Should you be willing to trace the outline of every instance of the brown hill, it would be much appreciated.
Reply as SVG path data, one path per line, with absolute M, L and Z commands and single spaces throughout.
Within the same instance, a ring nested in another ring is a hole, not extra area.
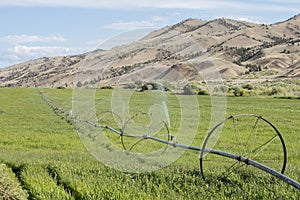
M 227 19 L 219 19 L 208 21 L 193 19 L 188 19 L 172 26 L 168 26 L 150 33 L 142 39 L 131 44 L 113 48 L 107 51 L 99 50 L 80 55 L 37 59 L 6 68 L 0 70 L 0 86 L 29 87 L 56 87 L 61 86 L 72 87 L 76 84 L 85 85 L 93 84 L 116 85 L 120 80 L 135 81 L 143 81 L 159 79 L 165 79 L 172 82 L 181 81 L 203 80 L 202 74 L 206 74 L 214 65 L 218 69 L 223 79 L 235 80 L 247 78 L 252 78 L 256 80 L 260 78 L 268 79 L 283 78 L 299 78 L 300 74 L 300 16 L 298 15 L 285 21 L 269 25 L 252 23 Z

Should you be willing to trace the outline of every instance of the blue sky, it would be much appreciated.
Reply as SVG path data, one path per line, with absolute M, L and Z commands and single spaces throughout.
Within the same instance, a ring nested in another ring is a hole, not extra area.
M 0 68 L 25 61 L 45 56 L 65 55 L 69 55 L 81 53 L 93 50 L 106 40 L 113 36 L 129 31 L 144 28 L 152 28 L 157 29 L 169 25 L 177 23 L 187 18 L 195 18 L 209 20 L 223 17 L 227 18 L 238 19 L 261 23 L 273 23 L 285 20 L 295 15 L 300 13 L 300 0 L 241 0 L 237 1 L 233 0 L 136 0 L 111 0 L 107 1 L 99 0 L 0 0 Z

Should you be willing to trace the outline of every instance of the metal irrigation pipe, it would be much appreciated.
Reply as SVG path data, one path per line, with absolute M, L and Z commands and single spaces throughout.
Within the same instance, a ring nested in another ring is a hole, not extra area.
M 217 129 L 223 124 L 227 121 L 233 119 L 233 120 L 237 117 L 255 117 L 259 120 L 260 119 L 267 123 L 268 124 L 273 128 L 280 140 L 282 145 L 283 153 L 283 163 L 281 171 L 281 174 L 285 174 L 284 173 L 286 167 L 287 159 L 287 151 L 285 143 L 283 138 L 281 134 L 275 126 L 269 121 L 265 119 L 261 116 L 256 115 L 252 114 L 239 114 L 241 115 L 231 116 L 229 117 L 223 121 L 217 124 L 207 135 L 203 143 L 202 148 L 202 149 L 206 149 L 206 146 L 210 138 L 213 134 L 216 129 Z M 200 156 L 200 167 L 201 173 L 204 179 L 204 177 L 202 163 L 203 163 L 203 159 L 205 151 L 201 151 Z M 270 139 L 269 141 L 271 141 Z
M 283 174 L 278 172 L 273 169 L 266 166 L 260 163 L 245 157 L 234 154 L 212 149 L 204 149 L 200 147 L 196 146 L 192 146 L 178 143 L 151 136 L 147 135 L 140 135 L 124 134 L 109 126 L 105 126 L 101 128 L 105 128 L 117 134 L 122 137 L 127 137 L 144 139 L 148 139 L 152 140 L 169 145 L 173 146 L 174 148 L 177 147 L 181 148 L 194 150 L 199 151 L 202 153 L 206 152 L 218 155 L 236 160 L 240 162 L 242 162 L 248 165 L 251 165 L 274 176 L 282 180 L 300 190 L 300 183 L 288 177 Z
M 49 100 L 41 93 L 40 93 L 44 101 L 51 107 L 55 110 L 58 110 L 62 112 L 66 115 L 72 118 L 76 121 L 80 121 L 81 122 L 86 123 L 97 128 L 107 129 L 117 134 L 122 137 L 126 137 L 143 139 L 147 139 L 155 141 L 176 147 L 181 148 L 193 150 L 201 152 L 200 161 L 201 173 L 204 179 L 202 167 L 202 159 L 205 152 L 233 159 L 255 167 L 272 175 L 280 179 L 296 188 L 300 190 L 300 183 L 299 183 L 291 178 L 286 176 L 283 174 L 286 164 L 286 154 L 287 154 L 285 145 L 283 145 L 284 157 L 284 163 L 283 168 L 281 173 L 260 163 L 243 156 L 238 155 L 217 150 L 213 149 L 209 149 L 205 148 L 208 141 L 213 132 L 226 121 L 235 117 L 231 116 L 226 119 L 222 122 L 218 124 L 211 130 L 206 138 L 202 147 L 186 145 L 171 141 L 147 135 L 137 135 L 127 134 L 122 131 L 119 131 L 109 126 L 102 126 L 87 120 L 82 120 L 76 117 L 70 116 L 70 114 L 65 112 L 59 107 Z M 275 130 L 279 137 L 281 141 L 284 144 L 283 138 L 279 132 L 275 127 L 275 126 L 265 119 L 260 116 L 252 115 L 258 117 L 268 123 Z M 243 116 L 242 114 L 237 116 Z

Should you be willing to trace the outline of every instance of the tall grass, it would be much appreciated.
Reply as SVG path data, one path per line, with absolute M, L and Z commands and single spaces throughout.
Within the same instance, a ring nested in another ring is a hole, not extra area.
M 21 195 L 22 191 L 26 191 L 32 199 L 194 199 L 198 198 L 203 199 L 296 199 L 300 198 L 299 191 L 279 180 L 263 173 L 259 173 L 256 169 L 249 167 L 228 173 L 209 161 L 205 162 L 205 172 L 209 182 L 203 181 L 198 171 L 199 159 L 199 152 L 188 151 L 178 160 L 170 166 L 159 171 L 139 174 L 120 172 L 103 165 L 92 157 L 82 144 L 73 125 L 68 124 L 64 119 L 54 114 L 52 109 L 43 101 L 35 89 L 13 89 L 1 88 L 0 93 L 0 161 L 13 169 L 9 173 L 18 178 L 13 178 L 13 182 L 23 188 L 16 194 Z M 299 99 L 250 98 L 230 97 L 227 100 L 227 116 L 243 113 L 254 113 L 263 116 L 271 121 L 281 132 L 286 142 L 288 150 L 288 163 L 286 174 L 300 182 L 300 157 L 299 153 L 300 129 L 299 124 L 300 108 Z M 198 96 L 199 107 L 201 114 L 199 130 L 192 144 L 200 146 L 206 134 L 210 120 L 210 96 Z M 48 89 L 43 91 L 58 105 L 67 110 L 72 109 L 72 90 L 62 90 Z M 96 99 L 109 102 L 109 89 L 96 92 Z M 170 95 L 168 102 L 173 117 L 181 110 L 176 108 L 176 100 Z M 137 102 L 144 101 L 147 94 L 140 93 L 135 96 Z M 120 142 L 117 137 L 114 142 Z M 179 125 L 174 124 L 174 129 Z

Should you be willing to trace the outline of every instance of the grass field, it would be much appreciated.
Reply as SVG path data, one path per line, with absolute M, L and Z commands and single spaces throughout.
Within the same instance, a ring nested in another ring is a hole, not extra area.
M 4 200 L 7 196 L 13 199 L 72 199 L 300 199 L 300 191 L 282 181 L 249 166 L 239 168 L 228 173 L 229 161 L 207 156 L 205 164 L 205 174 L 209 182 L 203 180 L 199 172 L 199 152 L 187 151 L 181 158 L 171 165 L 159 171 L 138 174 L 121 172 L 106 166 L 97 161 L 86 149 L 81 141 L 75 128 L 60 116 L 56 115 L 53 111 L 41 97 L 37 89 L 18 89 L 0 88 L 0 174 L 0 194 Z M 300 182 L 300 153 L 299 149 L 300 133 L 300 99 L 255 98 L 227 97 L 227 116 L 243 113 L 252 113 L 263 116 L 274 124 L 282 134 L 285 140 L 288 152 L 288 162 L 285 174 Z M 207 128 L 210 120 L 210 96 L 199 96 L 198 99 L 201 116 L 201 123 L 194 141 L 193 145 L 201 146 L 207 132 Z M 72 108 L 72 90 L 46 89 L 42 91 L 55 103 L 67 111 Z M 235 135 L 226 134 L 220 136 L 220 143 L 215 146 L 224 150 L 244 153 L 248 150 L 242 145 L 230 148 L 223 144 L 228 144 Z M 171 114 L 172 131 L 176 131 L 178 120 L 175 116 L 180 112 L 175 101 L 171 95 L 167 105 Z M 277 148 L 278 144 L 274 143 L 266 148 L 263 153 L 279 161 L 283 158 L 279 155 L 281 150 Z M 96 99 L 109 103 L 109 97 L 110 91 L 104 90 L 96 92 Z M 239 127 L 237 131 L 242 139 L 247 141 L 250 136 L 246 133 L 252 130 L 251 125 L 247 128 Z M 149 93 L 138 93 L 135 97 L 135 104 L 145 102 Z M 118 137 L 111 137 L 115 144 L 119 142 Z M 96 110 L 101 111 L 100 105 Z M 136 112 L 143 112 L 136 108 Z

